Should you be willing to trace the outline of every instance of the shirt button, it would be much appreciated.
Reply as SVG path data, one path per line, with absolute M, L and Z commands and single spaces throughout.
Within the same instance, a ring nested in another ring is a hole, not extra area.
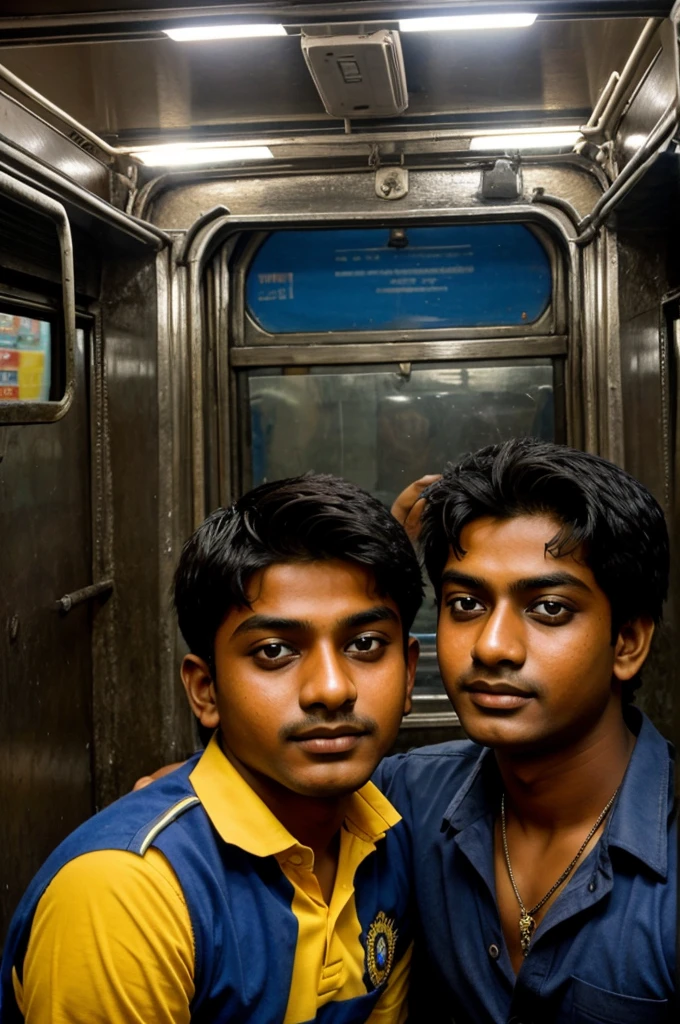
M 491 944 L 488 948 L 488 953 L 490 957 L 494 960 L 498 959 L 500 952 L 499 947 L 495 944 Z
M 296 866 L 300 866 L 303 862 L 303 858 L 298 854 L 293 854 L 289 859 L 290 863 Z
M 596 883 L 594 880 L 589 883 L 588 887 L 588 891 L 592 893 L 596 890 Z

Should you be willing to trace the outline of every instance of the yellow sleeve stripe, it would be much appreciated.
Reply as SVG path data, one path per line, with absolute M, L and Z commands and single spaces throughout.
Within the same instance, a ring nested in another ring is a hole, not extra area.
M 157 817 L 150 827 L 146 826 L 138 832 L 131 842 L 128 849 L 143 856 L 159 833 L 191 807 L 201 802 L 197 796 L 189 796 L 181 800 Z

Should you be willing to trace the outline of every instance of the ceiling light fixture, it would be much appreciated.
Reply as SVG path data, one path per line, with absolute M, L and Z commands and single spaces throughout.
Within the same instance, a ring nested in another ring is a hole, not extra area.
M 285 28 L 282 24 L 224 24 L 222 25 L 200 25 L 162 30 L 174 41 L 199 41 L 281 36 L 287 35 Z
M 572 147 L 583 138 L 581 132 L 577 130 L 556 131 L 517 133 L 510 133 L 502 135 L 481 135 L 472 137 L 470 144 L 470 150 L 507 150 Z
M 489 30 L 498 29 L 528 27 L 535 23 L 536 13 L 512 13 L 502 14 L 493 14 L 472 16 L 440 16 L 404 19 L 399 22 L 400 32 Z
M 189 144 L 178 144 L 165 144 L 131 149 L 130 153 L 144 163 L 151 166 L 193 166 L 203 164 L 253 160 L 273 159 L 273 153 L 268 146 L 233 146 L 222 144 L 203 143 Z

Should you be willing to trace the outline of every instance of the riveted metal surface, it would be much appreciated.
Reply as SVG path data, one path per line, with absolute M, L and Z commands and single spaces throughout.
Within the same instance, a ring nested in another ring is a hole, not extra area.
M 376 215 L 397 218 L 406 212 L 422 211 L 425 217 L 460 207 L 478 206 L 482 210 L 486 205 L 478 198 L 481 161 L 475 167 L 410 171 L 409 192 L 393 209 L 375 195 L 374 174 L 368 166 L 353 173 L 309 173 L 290 176 L 280 173 L 265 177 L 227 177 L 220 181 L 195 181 L 176 186 L 160 193 L 147 210 L 140 212 L 164 229 L 188 229 L 204 211 L 223 203 L 234 216 L 272 213 L 349 215 L 372 210 Z M 582 216 L 589 211 L 602 193 L 602 187 L 596 175 L 577 160 L 570 158 L 563 162 L 523 161 L 524 196 L 530 196 L 538 186 L 571 202 Z

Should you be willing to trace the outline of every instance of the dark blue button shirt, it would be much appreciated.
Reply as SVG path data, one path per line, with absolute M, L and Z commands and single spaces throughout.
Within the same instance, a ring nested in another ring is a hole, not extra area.
M 375 779 L 404 818 L 411 835 L 420 930 L 412 999 L 412 1021 L 455 1020 L 455 1024 L 574 1024 L 603 1021 L 612 1024 L 652 1024 L 673 1019 L 677 872 L 675 823 L 672 813 L 672 755 L 669 746 L 647 718 L 632 708 L 630 723 L 638 738 L 620 790 L 599 843 L 577 869 L 536 929 L 529 954 L 515 976 L 505 944 L 495 899 L 493 847 L 494 822 L 500 808 L 501 782 L 493 752 L 467 741 L 422 748 L 385 760 Z

